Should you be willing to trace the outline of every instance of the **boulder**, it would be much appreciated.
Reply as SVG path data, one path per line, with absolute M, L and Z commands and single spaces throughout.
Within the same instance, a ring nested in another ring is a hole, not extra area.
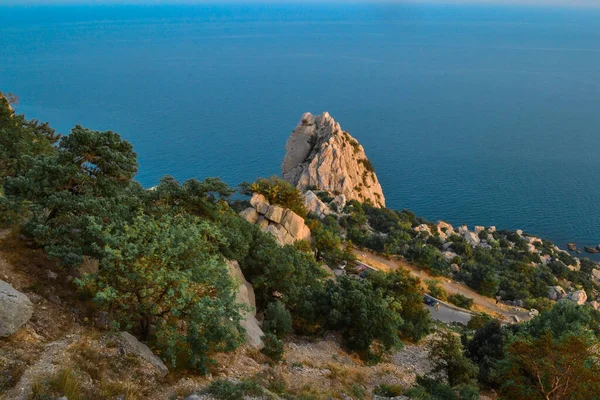
M 305 113 L 287 141 L 286 152 L 282 165 L 282 175 L 284 179 L 302 191 L 314 187 L 332 193 L 338 193 L 344 195 L 346 200 L 370 201 L 375 207 L 385 207 L 385 200 L 381 186 L 374 171 L 371 163 L 366 156 L 363 148 L 349 133 L 342 130 L 340 125 L 325 111 L 322 115 L 314 116 L 309 113 Z
M 168 369 L 161 359 L 152 352 L 149 347 L 139 341 L 132 335 L 127 332 L 123 331 L 118 333 L 118 337 L 120 345 L 121 352 L 125 354 L 132 354 L 144 360 L 156 368 L 158 374 L 161 378 L 166 376 L 168 373 Z
M 543 265 L 546 265 L 551 261 L 552 257 L 550 255 L 547 254 L 545 255 L 540 256 L 540 257 L 541 260 Z
M 304 219 L 292 211 L 290 210 L 286 210 L 285 214 L 281 223 L 281 224 L 290 234 L 294 238 L 298 240 L 306 239 L 305 240 L 310 239 L 310 232 L 304 223 Z
M 496 230 L 496 226 L 491 226 L 488 228 L 488 232 L 492 233 L 496 232 L 497 228 Z
M 263 216 L 259 216 L 258 220 L 257 220 L 256 224 L 260 229 L 265 230 L 269 225 L 269 220 L 267 219 Z
M 331 213 L 329 206 L 322 201 L 313 191 L 308 190 L 304 194 L 304 198 L 305 204 L 308 210 L 316 215 L 320 218 L 324 218 L 327 215 Z
M 583 290 L 578 290 L 568 294 L 567 299 L 568 299 L 572 301 L 579 305 L 583 305 L 587 300 L 587 295 L 585 291 Z
M 255 208 L 258 213 L 263 215 L 267 213 L 268 212 L 269 204 L 265 197 L 263 195 L 256 193 L 254 193 L 250 200 L 250 204 Z
M 577 250 L 577 246 L 576 243 L 570 242 L 571 243 L 567 243 L 567 248 L 571 251 L 575 251 Z
M 595 268 L 593 268 L 591 274 L 593 282 L 599 285 L 600 285 L 600 270 Z
M 469 232 L 467 225 L 462 225 L 460 226 L 459 226 L 457 231 L 459 235 L 464 235 Z
M 566 293 L 564 289 L 560 286 L 550 286 L 548 289 L 548 298 L 551 300 L 559 300 L 565 297 Z
M 282 221 L 285 212 L 285 208 L 275 205 L 269 205 L 268 208 L 267 212 L 265 214 L 265 218 L 266 218 L 275 223 L 280 224 Z
M 472 232 L 466 232 L 463 236 L 468 243 L 473 247 L 475 247 L 479 245 L 481 241 L 479 237 L 476 233 Z
M 452 225 L 446 222 L 442 221 L 438 221 L 436 225 L 437 230 L 440 235 L 444 233 L 446 237 L 450 236 L 454 233 L 454 229 Z
M 256 318 L 256 306 L 255 295 L 253 287 L 245 278 L 241 270 L 237 261 L 233 260 L 228 261 L 229 272 L 233 279 L 238 283 L 238 287 L 236 295 L 236 302 L 248 306 L 251 310 L 246 312 L 241 323 L 245 330 L 246 342 L 249 346 L 261 350 L 264 346 L 262 339 L 264 334 Z
M 414 228 L 414 231 L 419 232 L 425 232 L 429 235 L 431 235 L 431 229 L 429 225 L 425 224 L 422 224 Z
M 459 255 L 455 253 L 450 251 L 446 251 L 442 253 L 443 256 L 446 261 L 450 261 L 454 259 L 454 258 L 458 256 Z
M 537 252 L 537 251 L 536 247 L 532 244 L 527 244 L 527 249 L 529 253 L 533 253 Z
M 519 229 L 520 230 L 516 230 L 515 232 L 518 236 L 522 236 L 523 235 L 523 231 Z
M 451 271 L 455 273 L 457 273 L 461 271 L 461 269 L 459 265 L 455 263 L 452 263 L 450 266 Z
M 248 207 L 240 213 L 240 216 L 252 224 L 256 224 L 260 216 L 257 211 L 254 207 Z
M 344 208 L 346 204 L 346 197 L 342 194 L 335 196 L 332 202 L 332 203 L 336 204 L 338 211 L 341 212 Z
M 18 291 L 5 281 L 0 280 L 0 337 L 7 337 L 13 334 L 25 324 L 31 317 L 33 313 L 33 305 L 26 295 Z
M 477 235 L 478 234 L 484 231 L 485 229 L 485 227 L 481 226 L 476 226 L 474 227 L 474 231 Z

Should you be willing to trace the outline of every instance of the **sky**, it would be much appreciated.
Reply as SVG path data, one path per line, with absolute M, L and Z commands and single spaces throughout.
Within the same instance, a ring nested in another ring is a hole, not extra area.
M 275 4 L 280 3 L 321 3 L 325 2 L 340 3 L 408 3 L 415 4 L 419 3 L 462 4 L 490 4 L 505 5 L 510 4 L 517 5 L 540 6 L 558 6 L 581 7 L 600 7 L 600 0 L 333 0 L 329 1 L 317 0 L 0 0 L 0 4 L 7 5 L 35 4 L 50 5 L 79 4 L 191 4 L 214 3 L 271 3 Z

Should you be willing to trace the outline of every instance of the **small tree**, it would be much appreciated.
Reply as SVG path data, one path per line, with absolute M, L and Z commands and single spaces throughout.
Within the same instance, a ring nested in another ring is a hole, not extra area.
M 292 332 L 292 318 L 290 313 L 286 308 L 284 304 L 279 301 L 276 301 L 269 304 L 264 312 L 264 317 L 265 315 L 263 326 L 265 332 L 271 333 L 281 338 Z
M 478 372 L 477 366 L 470 361 L 464 354 L 462 345 L 459 336 L 450 331 L 443 331 L 433 343 L 430 352 L 429 358 L 433 365 L 433 373 L 443 372 L 447 375 L 449 385 L 453 387 L 460 385 L 465 385 L 476 386 L 476 379 Z

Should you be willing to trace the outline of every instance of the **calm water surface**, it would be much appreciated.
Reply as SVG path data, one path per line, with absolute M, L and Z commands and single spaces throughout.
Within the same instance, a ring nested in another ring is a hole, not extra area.
M 51 124 L 65 134 L 76 122 L 95 129 L 117 131 L 134 144 L 140 160 L 139 180 L 146 186 L 153 186 L 166 173 L 179 178 L 218 176 L 230 184 L 280 173 L 285 143 L 303 112 L 328 112 L 363 143 L 376 168 L 390 208 L 408 208 L 429 219 L 523 230 L 553 240 L 562 245 L 573 239 L 581 246 L 600 243 L 600 11 L 527 8 L 456 6 L 210 6 L 141 6 L 0 7 L 0 90 L 17 93 L 21 100 L 18 111 Z

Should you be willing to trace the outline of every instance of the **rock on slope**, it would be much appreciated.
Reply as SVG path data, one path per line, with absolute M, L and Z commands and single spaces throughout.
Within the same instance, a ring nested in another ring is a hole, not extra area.
M 385 200 L 381 186 L 370 162 L 366 156 L 363 147 L 349 134 L 341 129 L 340 125 L 326 112 L 319 116 L 314 116 L 308 112 L 304 114 L 300 122 L 288 140 L 286 146 L 286 154 L 282 164 L 282 172 L 283 178 L 302 191 L 314 187 L 335 194 L 343 194 L 347 200 L 370 201 L 375 207 L 385 207 Z

